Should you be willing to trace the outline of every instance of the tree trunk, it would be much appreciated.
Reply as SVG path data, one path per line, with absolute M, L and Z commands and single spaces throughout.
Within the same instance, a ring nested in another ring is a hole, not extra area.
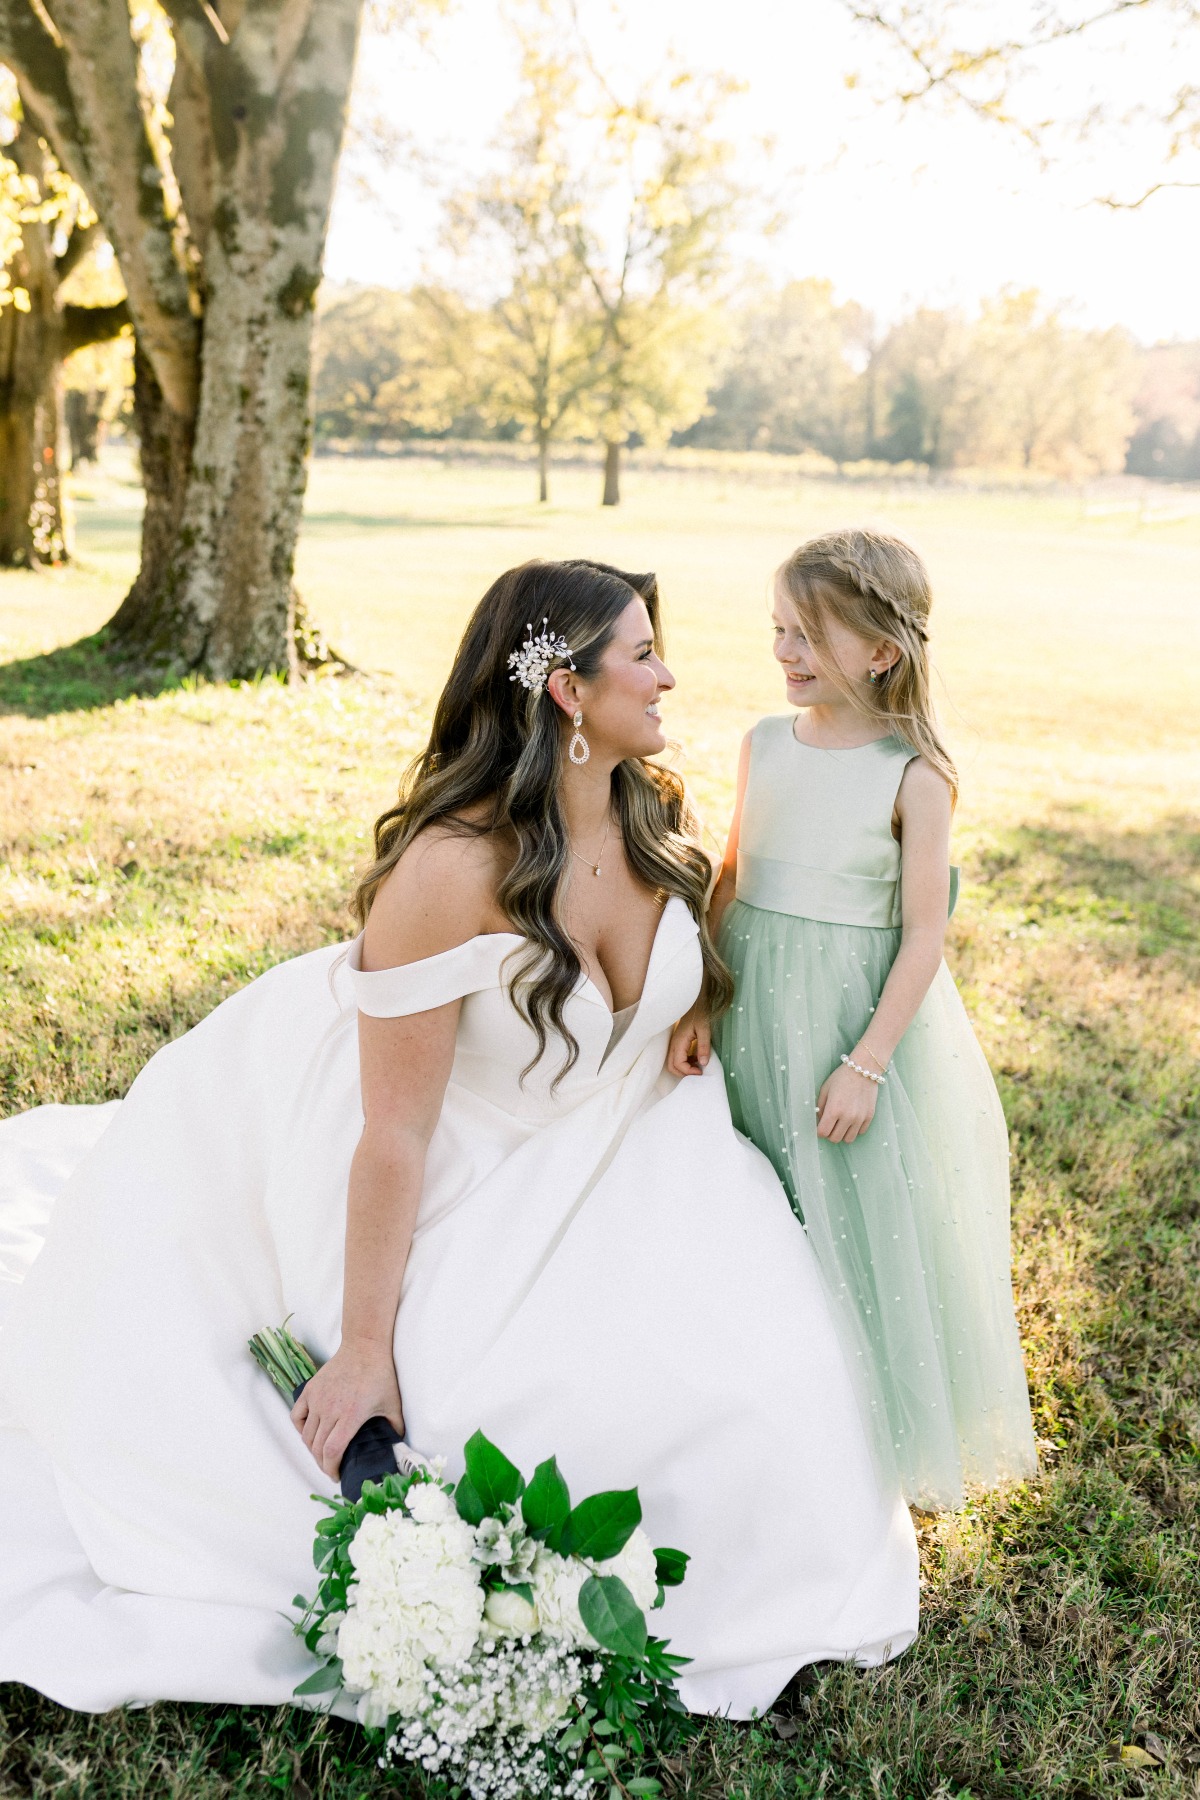
M 190 466 L 193 434 L 190 422 L 167 405 L 149 358 L 139 342 L 135 342 L 133 404 L 144 496 L 139 569 L 133 585 L 109 625 L 110 638 L 117 649 L 135 659 L 150 663 L 175 661 L 178 653 L 169 612 L 160 602 L 171 584 Z
M 97 461 L 101 444 L 104 421 L 102 409 L 104 397 L 102 391 L 85 391 L 71 389 L 64 395 L 64 414 L 68 435 L 72 468 Z
M 620 502 L 620 468 L 621 446 L 619 442 L 606 442 L 605 449 L 604 476 L 602 506 L 617 506 Z
M 539 435 L 537 442 L 538 496 L 539 503 L 547 503 L 549 497 L 548 488 L 549 442 L 547 437 Z
M 64 493 L 62 476 L 65 463 L 61 361 L 56 357 L 47 369 L 44 386 L 34 411 L 35 489 L 31 515 L 31 529 L 34 553 L 39 562 L 57 564 L 68 561 L 73 553 L 72 522 Z
M 11 273 L 12 284 L 29 294 L 29 311 L 10 304 L 0 312 L 0 567 L 29 567 L 51 559 L 58 517 L 55 415 L 59 325 L 52 292 L 47 293 L 35 247 L 27 240 L 16 255 Z M 30 240 L 41 226 L 25 226 Z M 49 514 L 44 505 L 50 495 Z
M 54 0 L 54 11 L 0 0 L 0 54 L 17 71 L 23 107 L 94 204 L 119 261 L 142 361 L 136 406 L 147 486 L 142 568 L 111 624 L 114 649 L 133 660 L 187 667 L 220 680 L 297 666 L 296 611 L 292 575 L 309 445 L 308 393 L 312 319 L 364 0 L 219 0 L 219 5 L 163 0 L 177 47 L 166 140 L 146 103 L 126 0 Z M 306 653 L 320 636 L 305 628 Z
M 236 31 L 237 64 L 208 32 L 205 49 L 212 136 L 211 228 L 203 246 L 205 290 L 198 412 L 186 465 L 186 424 L 147 389 L 145 412 L 154 437 L 161 494 L 152 514 L 149 486 L 142 570 L 111 628 L 120 648 L 151 660 L 168 659 L 222 680 L 297 668 L 297 618 L 292 576 L 310 446 L 309 374 L 314 306 L 363 0 L 325 0 L 310 10 L 304 33 L 269 107 L 253 87 L 253 72 L 274 57 L 278 20 L 268 7 L 261 22 L 245 12 Z M 175 523 L 168 549 L 158 549 Z

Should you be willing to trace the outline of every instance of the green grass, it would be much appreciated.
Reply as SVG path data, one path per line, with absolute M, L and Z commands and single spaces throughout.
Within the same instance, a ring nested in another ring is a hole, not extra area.
M 753 716 L 782 707 L 768 650 L 764 602 L 771 565 L 803 534 L 846 517 L 883 518 L 919 541 L 934 571 L 944 709 L 965 780 L 957 847 L 967 878 L 949 955 L 1001 1085 L 1013 1133 L 1017 1291 L 1045 1466 L 1038 1482 L 980 1498 L 960 1514 L 922 1522 L 924 1629 L 916 1647 L 887 1671 L 808 1670 L 767 1723 L 713 1726 L 664 1776 L 671 1797 L 905 1799 L 1200 1794 L 1200 1111 L 1195 1073 L 1200 1023 L 1200 765 L 1193 698 L 1200 657 L 1200 523 L 1137 526 L 1128 516 L 1088 520 L 1074 495 L 841 488 L 719 459 L 701 469 L 632 472 L 626 506 L 601 514 L 594 470 L 561 470 L 549 510 L 530 505 L 528 469 L 416 462 L 316 463 L 300 560 L 301 581 L 319 619 L 372 679 L 139 691 L 115 681 L 89 638 L 115 606 L 136 554 L 136 490 L 115 458 L 78 499 L 81 563 L 54 575 L 0 577 L 1 968 L 6 981 L 0 1108 L 119 1095 L 147 1055 L 273 961 L 346 932 L 346 897 L 372 821 L 420 738 L 436 685 L 468 610 L 495 572 L 525 556 L 587 553 L 661 574 L 677 688 L 667 712 L 714 834 L 724 829 L 738 737 Z M 355 1800 L 403 1785 L 374 1771 L 350 1728 L 292 1712 L 167 1705 L 91 1719 L 10 1687 L 0 1703 L 0 1794 L 109 1799 L 291 1794 L 302 1800 Z M 1121 1746 L 1151 1744 L 1166 1762 L 1139 1770 L 1118 1760 Z

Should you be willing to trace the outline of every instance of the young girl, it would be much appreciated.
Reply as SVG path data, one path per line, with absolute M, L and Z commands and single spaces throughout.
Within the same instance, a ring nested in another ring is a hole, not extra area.
M 929 1509 L 960 1505 L 966 1485 L 1028 1475 L 1037 1468 L 1029 1404 L 1011 1293 L 1007 1132 L 999 1096 L 941 952 L 952 897 L 948 839 L 957 778 L 933 721 L 927 657 L 928 578 L 917 553 L 896 538 L 849 529 L 805 543 L 777 572 L 774 646 L 796 714 L 761 719 L 743 743 L 735 815 L 712 907 L 712 927 L 736 980 L 736 998 L 716 1030 L 735 1123 L 770 1157 L 804 1222 L 841 1312 L 882 1455 L 896 1467 L 908 1500 Z M 676 1028 L 669 1064 L 677 1073 L 699 1072 L 709 1057 L 709 1026 L 699 1012 Z

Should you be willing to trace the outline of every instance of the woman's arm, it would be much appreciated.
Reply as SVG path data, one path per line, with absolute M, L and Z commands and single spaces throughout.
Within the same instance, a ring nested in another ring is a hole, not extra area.
M 711 937 L 715 940 L 725 910 L 735 896 L 740 827 L 750 762 L 752 732 L 747 732 L 740 749 L 735 806 L 721 868 L 709 902 L 707 921 Z M 678 1024 L 673 1032 L 666 1059 L 666 1070 L 678 1076 L 701 1074 L 711 1057 L 711 1026 L 705 996 L 702 992 L 692 1009 Z
M 364 1127 L 351 1164 L 348 1189 L 341 1346 L 307 1386 L 291 1415 L 315 1458 L 329 1477 L 336 1478 L 349 1439 L 370 1416 L 384 1416 L 402 1433 L 403 1413 L 393 1353 L 395 1318 L 423 1185 L 427 1147 L 439 1118 L 452 1064 L 461 1001 L 395 1019 L 359 1015 L 360 1074 Z M 488 928 L 490 855 L 481 856 L 476 842 L 431 834 L 413 844 L 379 891 L 364 935 L 363 969 L 376 970 L 416 961 L 460 944 Z
M 919 757 L 908 764 L 896 802 L 903 849 L 901 886 L 902 942 L 868 1027 L 848 1053 L 861 1067 L 882 1075 L 926 994 L 942 960 L 948 912 L 951 797 L 946 781 Z M 818 1098 L 818 1135 L 837 1142 L 850 1142 L 868 1127 L 875 1111 L 878 1087 L 841 1063 L 828 1077 Z

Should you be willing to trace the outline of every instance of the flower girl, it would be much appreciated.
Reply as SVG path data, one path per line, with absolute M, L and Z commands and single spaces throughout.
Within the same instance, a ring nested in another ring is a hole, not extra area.
M 957 776 L 933 721 L 927 655 L 928 577 L 916 552 L 895 537 L 848 529 L 804 543 L 777 572 L 774 615 L 775 649 L 796 714 L 766 717 L 744 739 L 734 820 L 713 903 L 713 927 L 736 981 L 735 1003 L 715 1027 L 735 1122 L 771 1158 L 808 1232 L 839 1308 L 882 1456 L 896 1467 L 908 1500 L 929 1510 L 960 1505 L 966 1486 L 1028 1475 L 1037 1468 L 1030 1410 L 1011 1292 L 1007 1131 L 999 1096 L 941 952 L 952 895 L 948 845 Z M 709 1057 L 708 1022 L 697 1012 L 677 1027 L 669 1061 L 676 1073 L 696 1071 Z

